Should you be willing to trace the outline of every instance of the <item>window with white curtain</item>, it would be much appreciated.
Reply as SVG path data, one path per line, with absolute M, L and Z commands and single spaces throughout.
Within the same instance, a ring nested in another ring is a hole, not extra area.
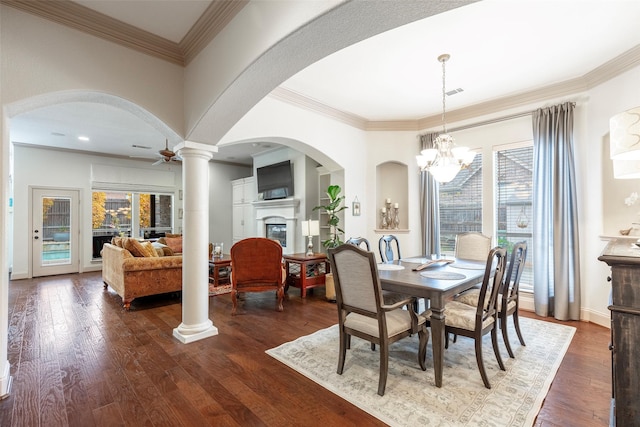
M 442 254 L 454 255 L 455 245 L 455 238 L 457 234 L 470 231 L 482 232 L 482 208 L 483 204 L 482 171 L 482 154 L 477 154 L 472 163 L 466 168 L 461 170 L 451 182 L 439 184 L 440 246 Z
M 526 264 L 520 283 L 520 290 L 533 292 L 532 226 L 533 142 L 504 145 L 494 148 L 495 198 L 495 210 L 494 215 L 497 244 L 507 249 L 510 255 L 513 244 L 526 240 L 528 248 Z

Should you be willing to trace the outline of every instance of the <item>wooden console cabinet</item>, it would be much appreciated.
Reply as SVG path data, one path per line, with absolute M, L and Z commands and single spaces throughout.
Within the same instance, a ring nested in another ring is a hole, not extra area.
M 598 259 L 608 264 L 611 268 L 611 275 L 608 279 L 611 283 L 611 299 L 609 309 L 611 313 L 611 341 L 610 348 L 612 352 L 612 397 L 611 426 L 640 426 L 640 400 L 638 396 L 640 389 L 640 249 L 634 245 L 632 240 L 619 239 L 610 242 L 604 250 Z

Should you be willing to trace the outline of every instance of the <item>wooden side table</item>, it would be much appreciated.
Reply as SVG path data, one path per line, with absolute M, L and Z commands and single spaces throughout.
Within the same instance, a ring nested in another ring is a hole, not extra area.
M 230 283 L 230 276 L 229 276 L 231 264 L 231 259 L 230 255 L 226 254 L 221 257 L 213 257 L 209 259 L 209 280 L 210 284 L 216 287 L 221 285 Z
M 309 256 L 304 253 L 299 253 L 295 254 L 287 254 L 282 256 L 285 263 L 286 280 L 285 289 L 285 294 L 290 286 L 296 287 L 301 289 L 301 297 L 305 298 L 308 289 L 325 285 L 325 275 L 330 272 L 329 262 L 325 254 L 321 253 L 315 253 Z

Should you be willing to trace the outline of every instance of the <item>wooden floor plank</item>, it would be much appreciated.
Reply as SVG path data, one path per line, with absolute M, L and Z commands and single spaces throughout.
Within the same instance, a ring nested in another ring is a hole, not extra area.
M 337 320 L 336 305 L 326 301 L 321 287 L 302 300 L 298 289 L 291 289 L 285 300 L 283 312 L 276 312 L 273 293 L 247 294 L 241 304 L 240 314 L 232 317 L 230 295 L 210 297 L 209 316 L 220 332 L 217 336 L 185 345 L 173 338 L 173 330 L 181 323 L 182 309 L 179 298 L 169 295 L 135 299 L 130 311 L 123 311 L 121 298 L 110 289 L 104 289 L 100 272 L 11 281 L 9 288 L 8 356 L 14 381 L 11 395 L 0 403 L 0 426 L 53 425 L 88 426 L 149 425 L 279 426 L 283 425 L 310 426 L 324 425 L 383 426 L 380 421 L 265 354 L 265 350 L 335 324 Z M 536 420 L 536 426 L 607 426 L 611 391 L 609 330 L 594 324 L 578 322 L 557 322 L 575 326 L 577 331 Z M 523 311 L 522 316 L 539 318 Z

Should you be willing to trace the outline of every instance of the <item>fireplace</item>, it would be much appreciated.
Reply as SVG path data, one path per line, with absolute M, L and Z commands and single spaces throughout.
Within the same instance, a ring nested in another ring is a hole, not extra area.
M 295 241 L 297 223 L 298 209 L 300 201 L 292 198 L 253 202 L 256 216 L 256 230 L 259 236 L 275 239 L 281 242 L 284 254 L 291 254 L 303 251 L 302 247 L 296 251 L 296 239 Z
M 271 239 L 279 241 L 283 248 L 286 248 L 286 243 L 287 227 L 285 223 L 281 224 L 265 224 L 265 237 Z

